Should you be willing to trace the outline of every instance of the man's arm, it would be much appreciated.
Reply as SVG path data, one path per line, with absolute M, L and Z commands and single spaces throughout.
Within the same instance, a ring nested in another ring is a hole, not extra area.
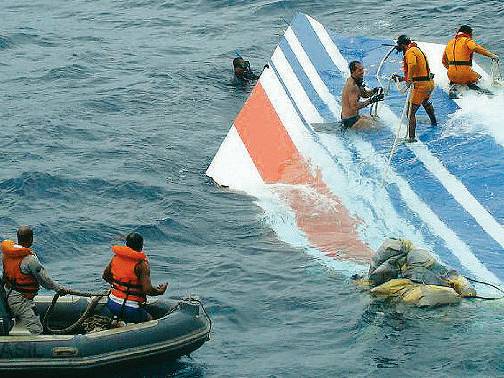
M 448 59 L 446 52 L 446 47 L 445 50 L 443 54 L 442 61 L 443 66 L 447 69 L 449 68 Z
M 470 50 L 482 55 L 492 58 L 494 58 L 497 56 L 478 44 L 473 40 L 471 39 L 468 40 L 467 41 L 467 46 Z
M 102 278 L 107 282 L 111 284 L 113 279 L 111 271 L 111 263 L 109 263 L 105 269 L 102 275 Z
M 22 272 L 32 274 L 41 286 L 49 290 L 53 290 L 57 292 L 65 289 L 60 285 L 51 279 L 47 271 L 41 264 L 36 256 L 31 255 L 24 258 L 20 267 Z
M 360 96 L 364 98 L 368 98 L 375 94 L 376 93 L 374 90 L 363 86 L 364 87 L 359 87 L 360 91 Z
M 147 262 L 142 261 L 135 267 L 135 271 L 141 283 L 143 292 L 145 295 L 154 296 L 162 295 L 166 290 L 168 285 L 167 283 L 161 284 L 156 287 L 152 286 L 150 275 L 150 268 Z
M 412 73 L 416 72 L 417 63 L 417 59 L 415 55 L 412 53 L 410 54 L 408 54 L 406 61 L 406 62 L 408 66 L 408 74 L 406 78 L 407 83 L 411 83 L 412 82 L 411 77 L 412 79 Z
M 360 101 L 360 90 L 355 88 L 352 88 L 349 92 L 349 104 L 353 112 L 357 113 L 360 109 L 367 107 L 370 103 L 369 99 L 365 101 Z

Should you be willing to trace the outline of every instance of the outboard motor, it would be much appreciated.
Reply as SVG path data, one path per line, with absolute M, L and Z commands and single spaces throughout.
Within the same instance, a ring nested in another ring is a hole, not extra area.
M 12 328 L 14 324 L 9 310 L 7 302 L 7 298 L 3 283 L 3 280 L 0 279 L 0 336 L 7 336 Z

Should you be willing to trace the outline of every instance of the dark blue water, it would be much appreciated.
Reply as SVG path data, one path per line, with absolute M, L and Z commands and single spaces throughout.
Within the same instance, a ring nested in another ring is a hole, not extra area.
M 504 376 L 502 329 L 504 317 L 501 303 L 469 302 L 435 311 L 394 308 L 373 302 L 340 272 L 328 270 L 303 252 L 279 241 L 265 222 L 253 198 L 216 187 L 204 173 L 251 89 L 234 85 L 231 80 L 231 63 L 236 48 L 258 68 L 269 58 L 288 21 L 298 10 L 312 15 L 335 32 L 393 38 L 404 31 L 418 39 L 444 43 L 461 23 L 471 23 L 477 40 L 503 55 L 502 33 L 504 9 L 501 1 L 467 1 L 463 3 L 424 1 L 415 5 L 405 1 L 255 1 L 123 1 L 3 0 L 0 9 L 0 237 L 13 237 L 18 224 L 34 226 L 36 250 L 52 275 L 63 284 L 79 289 L 102 289 L 101 274 L 111 255 L 109 246 L 133 229 L 144 234 L 154 282 L 170 281 L 168 295 L 197 294 L 203 299 L 215 324 L 211 340 L 191 356 L 175 362 L 117 372 L 117 376 L 429 376 Z

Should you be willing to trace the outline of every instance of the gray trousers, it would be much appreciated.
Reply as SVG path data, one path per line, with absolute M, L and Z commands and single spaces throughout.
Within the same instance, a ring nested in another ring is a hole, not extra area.
M 40 318 L 35 311 L 36 307 L 34 301 L 26 298 L 16 291 L 12 290 L 9 295 L 7 299 L 10 310 L 12 314 L 16 319 L 16 322 L 24 326 L 33 334 L 42 334 L 43 330 Z M 9 289 L 6 289 L 6 292 L 9 293 Z

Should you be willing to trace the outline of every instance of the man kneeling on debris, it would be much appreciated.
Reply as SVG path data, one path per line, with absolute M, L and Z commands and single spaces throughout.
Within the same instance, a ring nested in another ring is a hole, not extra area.
M 416 248 L 411 241 L 403 239 L 395 239 L 391 238 L 385 240 L 373 256 L 369 272 L 369 283 L 372 287 L 371 292 L 374 296 L 395 297 L 406 303 L 414 304 L 420 307 L 457 303 L 464 297 L 476 297 L 476 291 L 469 283 L 467 279 L 453 270 L 449 270 L 435 259 L 432 254 L 425 250 Z

